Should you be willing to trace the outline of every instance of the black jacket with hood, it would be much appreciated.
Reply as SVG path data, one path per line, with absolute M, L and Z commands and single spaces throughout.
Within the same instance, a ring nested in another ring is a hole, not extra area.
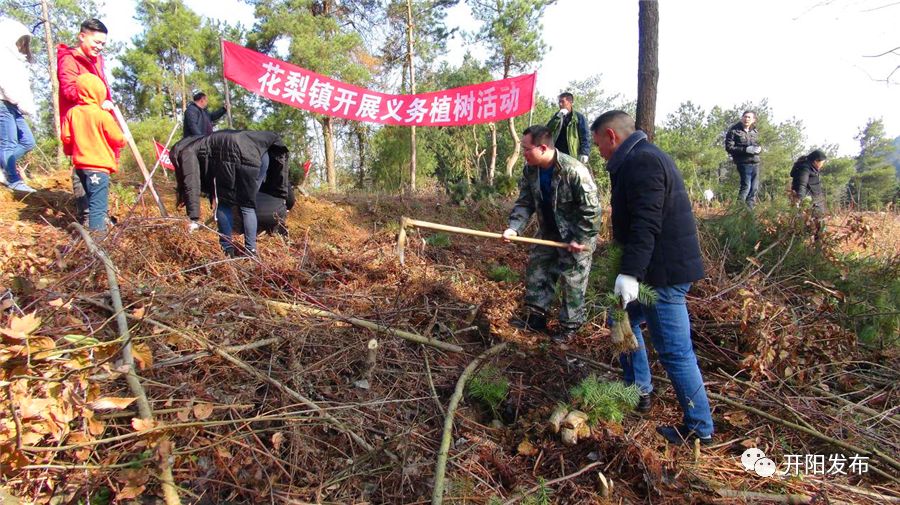
M 290 209 L 294 200 L 288 174 L 288 150 L 278 135 L 273 132 L 255 131 L 223 130 L 208 136 L 193 136 L 182 139 L 171 149 L 171 158 L 176 170 L 177 191 L 178 201 L 185 205 L 188 216 L 194 221 L 200 218 L 199 200 L 202 193 L 212 201 L 214 196 L 218 198 L 219 205 L 256 208 L 257 180 L 263 153 L 268 152 L 270 161 L 266 177 L 258 191 L 279 199 L 284 199 Z
M 817 209 L 824 210 L 824 189 L 821 183 L 820 177 L 820 173 L 804 156 L 798 159 L 794 164 L 791 171 L 792 183 L 792 190 L 797 197 L 801 200 L 809 195 L 813 200 L 814 205 Z

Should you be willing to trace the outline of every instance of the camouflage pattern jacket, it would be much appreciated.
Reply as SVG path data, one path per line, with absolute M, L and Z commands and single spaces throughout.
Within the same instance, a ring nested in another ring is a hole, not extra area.
M 551 187 L 553 213 L 560 236 L 565 243 L 573 241 L 585 245 L 594 240 L 599 231 L 601 212 L 598 189 L 589 170 L 574 158 L 557 151 L 553 172 Z M 537 215 L 542 237 L 551 228 L 546 225 L 541 207 L 543 200 L 539 175 L 540 167 L 525 165 L 519 184 L 519 195 L 509 217 L 509 227 L 522 234 L 532 214 Z

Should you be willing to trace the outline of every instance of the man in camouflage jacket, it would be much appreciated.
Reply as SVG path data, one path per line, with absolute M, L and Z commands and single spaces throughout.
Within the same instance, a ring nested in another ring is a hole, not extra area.
M 562 279 L 562 299 L 559 314 L 560 330 L 552 336 L 555 342 L 565 342 L 573 336 L 585 320 L 584 302 L 596 237 L 599 230 L 601 211 L 598 190 L 592 175 L 583 164 L 553 147 L 552 132 L 544 126 L 534 125 L 523 132 L 522 147 L 526 163 L 519 185 L 520 193 L 508 220 L 508 229 L 502 234 L 506 240 L 523 232 L 533 213 L 537 215 L 541 238 L 568 243 L 568 249 L 545 246 L 534 246 L 530 253 L 526 275 L 525 318 L 512 321 L 515 326 L 539 331 L 546 329 L 546 314 L 551 303 L 556 297 L 556 284 Z

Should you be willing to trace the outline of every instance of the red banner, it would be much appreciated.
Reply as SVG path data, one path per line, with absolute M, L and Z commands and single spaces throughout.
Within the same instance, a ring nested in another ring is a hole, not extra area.
M 170 159 L 169 150 L 165 146 L 154 140 L 156 154 L 161 166 L 166 169 L 175 171 L 175 168 Z
M 377 92 L 338 81 L 223 40 L 222 42 L 224 74 L 226 78 L 259 95 L 284 104 L 319 114 L 353 120 L 405 126 L 458 126 L 494 122 L 524 114 L 532 108 L 536 73 L 442 91 L 409 95 L 394 95 Z

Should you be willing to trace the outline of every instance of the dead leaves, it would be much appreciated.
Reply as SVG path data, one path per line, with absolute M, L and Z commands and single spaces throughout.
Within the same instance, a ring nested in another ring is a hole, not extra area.
M 121 398 L 113 397 L 102 397 L 90 403 L 90 407 L 94 410 L 100 410 L 107 409 L 120 410 L 127 407 L 137 399 L 134 397 L 125 397 Z

